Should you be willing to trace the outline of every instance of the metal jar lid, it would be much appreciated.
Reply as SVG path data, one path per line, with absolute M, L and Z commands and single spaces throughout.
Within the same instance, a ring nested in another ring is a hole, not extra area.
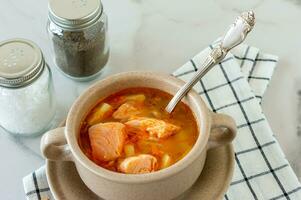
M 103 8 L 100 0 L 49 0 L 48 8 L 49 12 L 49 19 L 54 23 L 60 27 L 66 29 L 79 29 L 84 28 L 92 24 L 98 20 L 102 16 Z
M 41 51 L 39 47 L 32 42 L 24 39 L 10 39 L 12 40 L 7 40 L 0 43 L 0 87 L 15 88 L 23 87 L 34 81 L 40 75 L 44 68 L 45 62 Z

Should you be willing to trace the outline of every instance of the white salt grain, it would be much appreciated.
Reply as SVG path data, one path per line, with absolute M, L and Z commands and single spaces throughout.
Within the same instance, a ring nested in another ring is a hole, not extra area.
M 46 66 L 39 78 L 29 85 L 21 88 L 12 89 L 10 88 L 0 87 L 0 125 L 9 132 L 17 134 L 27 135 L 31 135 L 40 133 L 48 127 L 51 121 L 55 114 L 55 101 L 53 98 L 53 88 L 51 79 L 51 75 L 49 70 Z

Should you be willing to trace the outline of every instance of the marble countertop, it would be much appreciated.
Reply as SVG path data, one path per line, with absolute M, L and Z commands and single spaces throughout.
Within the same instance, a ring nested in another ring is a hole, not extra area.
M 169 73 L 173 71 L 223 33 L 241 11 L 251 9 L 255 11 L 257 19 L 256 27 L 247 39 L 247 43 L 258 47 L 266 52 L 278 55 L 280 60 L 262 106 L 276 136 L 286 155 L 297 175 L 301 178 L 301 133 L 297 133 L 298 119 L 298 112 L 301 113 L 301 96 L 298 97 L 298 92 L 301 88 L 301 68 L 299 63 L 301 48 L 300 32 L 301 2 L 297 0 L 252 0 L 238 1 L 232 0 L 226 1 L 218 0 L 208 1 L 192 0 L 188 1 L 176 0 L 154 0 L 150 1 L 140 0 L 103 0 L 104 7 L 109 19 L 109 29 L 111 53 L 109 62 L 104 72 L 98 79 L 119 72 L 133 70 L 148 70 Z M 54 82 L 58 104 L 58 114 L 56 118 L 56 123 L 64 119 L 70 106 L 76 97 L 91 83 L 77 83 L 60 74 L 53 63 L 49 42 L 46 32 L 47 10 L 47 0 L 28 0 L 24 1 L 16 0 L 0 0 L 0 40 L 16 37 L 26 38 L 34 41 L 41 47 L 48 63 L 51 67 L 54 75 Z M 25 199 L 21 178 L 45 163 L 40 154 L 39 147 L 40 137 L 34 138 L 22 138 L 11 136 L 0 129 L 0 189 L 1 199 L 10 200 Z

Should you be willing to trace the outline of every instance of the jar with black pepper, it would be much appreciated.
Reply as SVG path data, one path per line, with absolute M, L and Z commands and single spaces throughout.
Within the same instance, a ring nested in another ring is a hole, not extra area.
M 55 62 L 59 69 L 67 76 L 80 81 L 90 80 L 97 76 L 106 64 L 109 56 L 109 50 L 107 34 L 107 17 L 104 12 L 102 4 L 100 0 L 49 0 L 48 10 L 49 8 L 49 18 L 47 28 L 49 34 L 52 41 Z

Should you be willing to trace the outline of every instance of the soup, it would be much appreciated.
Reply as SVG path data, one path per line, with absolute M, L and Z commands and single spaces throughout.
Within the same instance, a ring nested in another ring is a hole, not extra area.
M 193 114 L 189 107 L 182 102 L 178 104 L 174 111 L 170 114 L 165 111 L 165 108 L 172 96 L 167 93 L 157 89 L 147 88 L 129 88 L 116 93 L 101 100 L 88 114 L 82 123 L 80 132 L 79 143 L 80 147 L 88 158 L 98 165 L 112 171 L 129 174 L 137 174 L 154 172 L 172 165 L 184 157 L 191 149 L 197 140 L 198 134 L 198 128 Z

